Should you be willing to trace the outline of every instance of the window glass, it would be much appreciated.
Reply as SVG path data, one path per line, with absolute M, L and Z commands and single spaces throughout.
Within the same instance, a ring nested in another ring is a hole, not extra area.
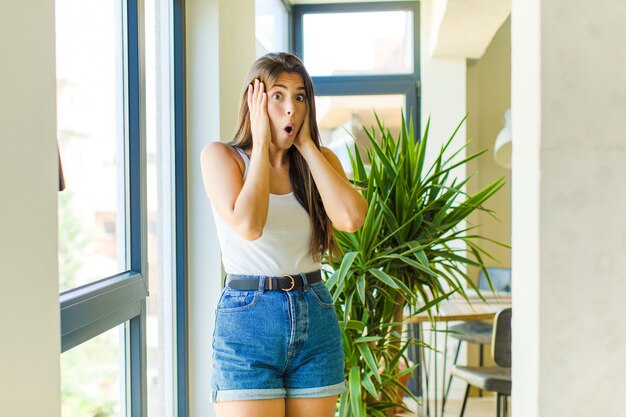
M 124 164 L 123 71 L 122 51 L 121 2 L 110 1 L 56 0 L 56 13 L 57 137 L 62 161 L 66 189 L 59 194 L 59 270 L 61 291 L 86 284 L 126 270 L 125 222 L 124 199 L 125 187 Z
M 174 223 L 173 198 L 173 149 L 171 79 L 171 2 L 167 0 L 145 2 L 146 98 L 147 197 L 148 235 L 148 272 L 150 295 L 147 300 L 147 372 L 148 412 L 151 417 L 174 417 L 175 367 L 174 330 L 173 313 L 175 306 L 175 294 L 173 234 Z
M 304 62 L 311 76 L 413 73 L 413 13 L 409 11 L 387 11 L 381 12 L 334 13 L 308 13 L 303 16 L 303 40 Z
M 350 160 L 346 145 L 352 150 L 355 140 L 362 149 L 368 149 L 371 145 L 364 128 L 365 126 L 370 132 L 373 126 L 378 131 L 376 115 L 390 131 L 394 137 L 400 132 L 402 115 L 405 105 L 405 96 L 400 94 L 384 95 L 334 96 L 316 96 L 316 113 L 323 145 L 331 149 L 339 158 L 346 173 L 350 175 L 352 171 Z M 365 152 L 361 153 L 367 163 Z
M 256 49 L 257 58 L 269 52 L 280 52 L 288 50 L 288 16 L 284 6 L 281 0 L 255 0 L 255 15 Z
M 124 378 L 125 374 L 124 337 L 124 324 L 106 332 L 62 354 L 61 361 L 62 417 L 68 417 L 120 417 L 124 416 Z

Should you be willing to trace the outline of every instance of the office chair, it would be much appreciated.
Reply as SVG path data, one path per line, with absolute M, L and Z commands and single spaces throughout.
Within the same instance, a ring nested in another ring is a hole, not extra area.
M 506 308 L 497 313 L 494 323 L 492 339 L 492 347 L 491 351 L 492 357 L 497 366 L 491 367 L 474 367 L 453 365 L 451 373 L 455 376 L 467 382 L 467 386 L 461 410 L 460 417 L 463 417 L 465 410 L 470 389 L 472 385 L 485 390 L 492 391 L 497 393 L 497 417 L 508 417 L 508 398 L 511 394 L 511 388 L 512 384 L 511 375 L 511 326 L 512 308 Z
M 453 366 L 457 363 L 461 348 L 462 342 L 479 344 L 479 366 L 484 366 L 484 346 L 490 343 L 492 338 L 493 324 L 481 321 L 467 321 L 449 328 L 449 336 L 458 339 L 457 349 L 454 357 Z M 502 294 L 510 294 L 511 290 L 511 268 L 487 267 L 492 284 L 495 291 Z M 484 271 L 480 270 L 479 274 L 477 288 L 482 291 L 491 291 L 491 290 Z M 445 405 L 451 386 L 453 375 L 449 376 L 447 387 L 444 393 L 442 401 L 442 409 L 445 409 Z

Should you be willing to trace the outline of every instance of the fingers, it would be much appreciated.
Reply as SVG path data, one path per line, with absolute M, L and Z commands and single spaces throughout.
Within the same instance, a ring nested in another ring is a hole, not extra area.
M 305 112 L 305 117 L 299 131 L 298 135 L 306 136 L 310 136 L 310 114 L 307 106 L 306 114 Z
M 248 106 L 251 112 L 259 110 L 264 108 L 264 106 L 267 102 L 267 95 L 265 92 L 265 84 L 258 79 L 256 79 L 251 83 L 249 84 L 247 92 L 247 98 Z
M 249 84 L 247 90 L 247 102 L 249 111 L 251 111 L 252 103 L 253 85 L 251 84 Z
M 247 98 L 249 110 L 252 117 L 259 116 L 266 114 L 267 108 L 267 95 L 265 91 L 264 83 L 257 79 L 252 83 L 248 86 L 247 94 Z
M 267 102 L 267 95 L 265 91 L 265 87 L 264 83 L 260 82 L 259 83 L 259 103 L 261 107 L 260 108 L 264 110 L 268 109 L 267 108 L 266 106 Z
M 248 86 L 247 93 L 247 100 L 253 140 L 254 143 L 264 143 L 270 140 L 269 118 L 267 112 L 267 95 L 265 91 L 264 83 L 257 79 L 256 79 Z

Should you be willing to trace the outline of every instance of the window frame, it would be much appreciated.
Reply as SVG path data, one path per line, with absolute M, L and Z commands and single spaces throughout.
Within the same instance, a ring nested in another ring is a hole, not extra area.
M 122 0 L 124 25 L 126 34 L 124 48 L 126 86 L 124 106 L 126 123 L 125 152 L 125 182 L 128 260 L 129 270 L 62 292 L 60 296 L 61 340 L 61 354 L 127 321 L 126 334 L 127 369 L 123 370 L 126 376 L 127 394 L 125 408 L 132 417 L 148 416 L 147 403 L 146 303 L 149 292 L 147 254 L 148 233 L 147 214 L 147 182 L 146 139 L 144 21 L 145 17 L 144 0 Z M 176 305 L 173 319 L 175 326 L 175 366 L 176 392 L 171 393 L 175 400 L 175 411 L 179 417 L 187 417 L 189 408 L 188 381 L 188 368 L 187 265 L 187 219 L 186 212 L 187 180 L 186 176 L 185 37 L 185 0 L 172 0 L 173 71 L 174 175 L 174 239 Z
M 418 138 L 421 127 L 421 107 L 420 54 L 420 5 L 418 1 L 399 1 L 395 2 L 345 3 L 293 5 L 292 10 L 292 29 L 293 49 L 295 54 L 304 60 L 305 56 L 303 33 L 303 18 L 305 14 L 346 13 L 387 11 L 413 11 L 414 73 L 404 74 L 381 74 L 328 76 L 312 76 L 316 95 L 321 96 L 403 94 L 406 98 L 406 107 L 407 119 L 412 118 L 415 138 Z
M 178 417 L 187 417 L 189 413 L 189 397 L 188 334 L 188 249 L 187 240 L 188 236 L 187 205 L 187 162 L 186 95 L 186 75 L 185 0 L 173 0 L 172 18 L 173 54 L 173 90 L 174 148 L 174 232 L 175 284 L 176 304 L 174 312 L 176 343 L 175 347 L 176 351 L 176 382 L 175 405 Z

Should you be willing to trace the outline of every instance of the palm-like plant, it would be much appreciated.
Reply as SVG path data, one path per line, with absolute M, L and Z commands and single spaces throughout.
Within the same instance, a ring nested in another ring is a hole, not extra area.
M 328 262 L 334 272 L 326 282 L 334 297 L 343 334 L 346 359 L 346 376 L 349 388 L 339 402 L 339 416 L 392 416 L 397 407 L 402 407 L 402 392 L 413 396 L 398 380 L 414 369 L 400 366 L 412 341 L 401 338 L 403 313 L 412 314 L 431 308 L 455 291 L 465 296 L 464 283 L 476 288 L 465 269 L 468 264 L 483 268 L 482 255 L 487 254 L 477 243 L 483 237 L 472 234 L 470 228 L 462 226 L 471 212 L 484 209 L 482 204 L 505 184 L 501 178 L 473 195 L 467 195 L 463 189 L 469 178 L 460 181 L 453 177 L 453 170 L 479 156 L 482 152 L 456 160 L 464 146 L 445 157 L 463 119 L 430 166 L 426 166 L 429 123 L 421 140 L 415 141 L 412 127 L 407 125 L 403 116 L 401 132 L 395 139 L 378 119 L 378 135 L 374 128 L 367 132 L 371 145 L 367 152 L 370 165 L 368 170 L 356 145 L 350 154 L 355 184 L 361 187 L 370 206 L 363 227 L 354 233 L 336 232 L 336 238 L 343 255 Z M 474 259 L 468 258 L 468 251 L 474 255 Z

